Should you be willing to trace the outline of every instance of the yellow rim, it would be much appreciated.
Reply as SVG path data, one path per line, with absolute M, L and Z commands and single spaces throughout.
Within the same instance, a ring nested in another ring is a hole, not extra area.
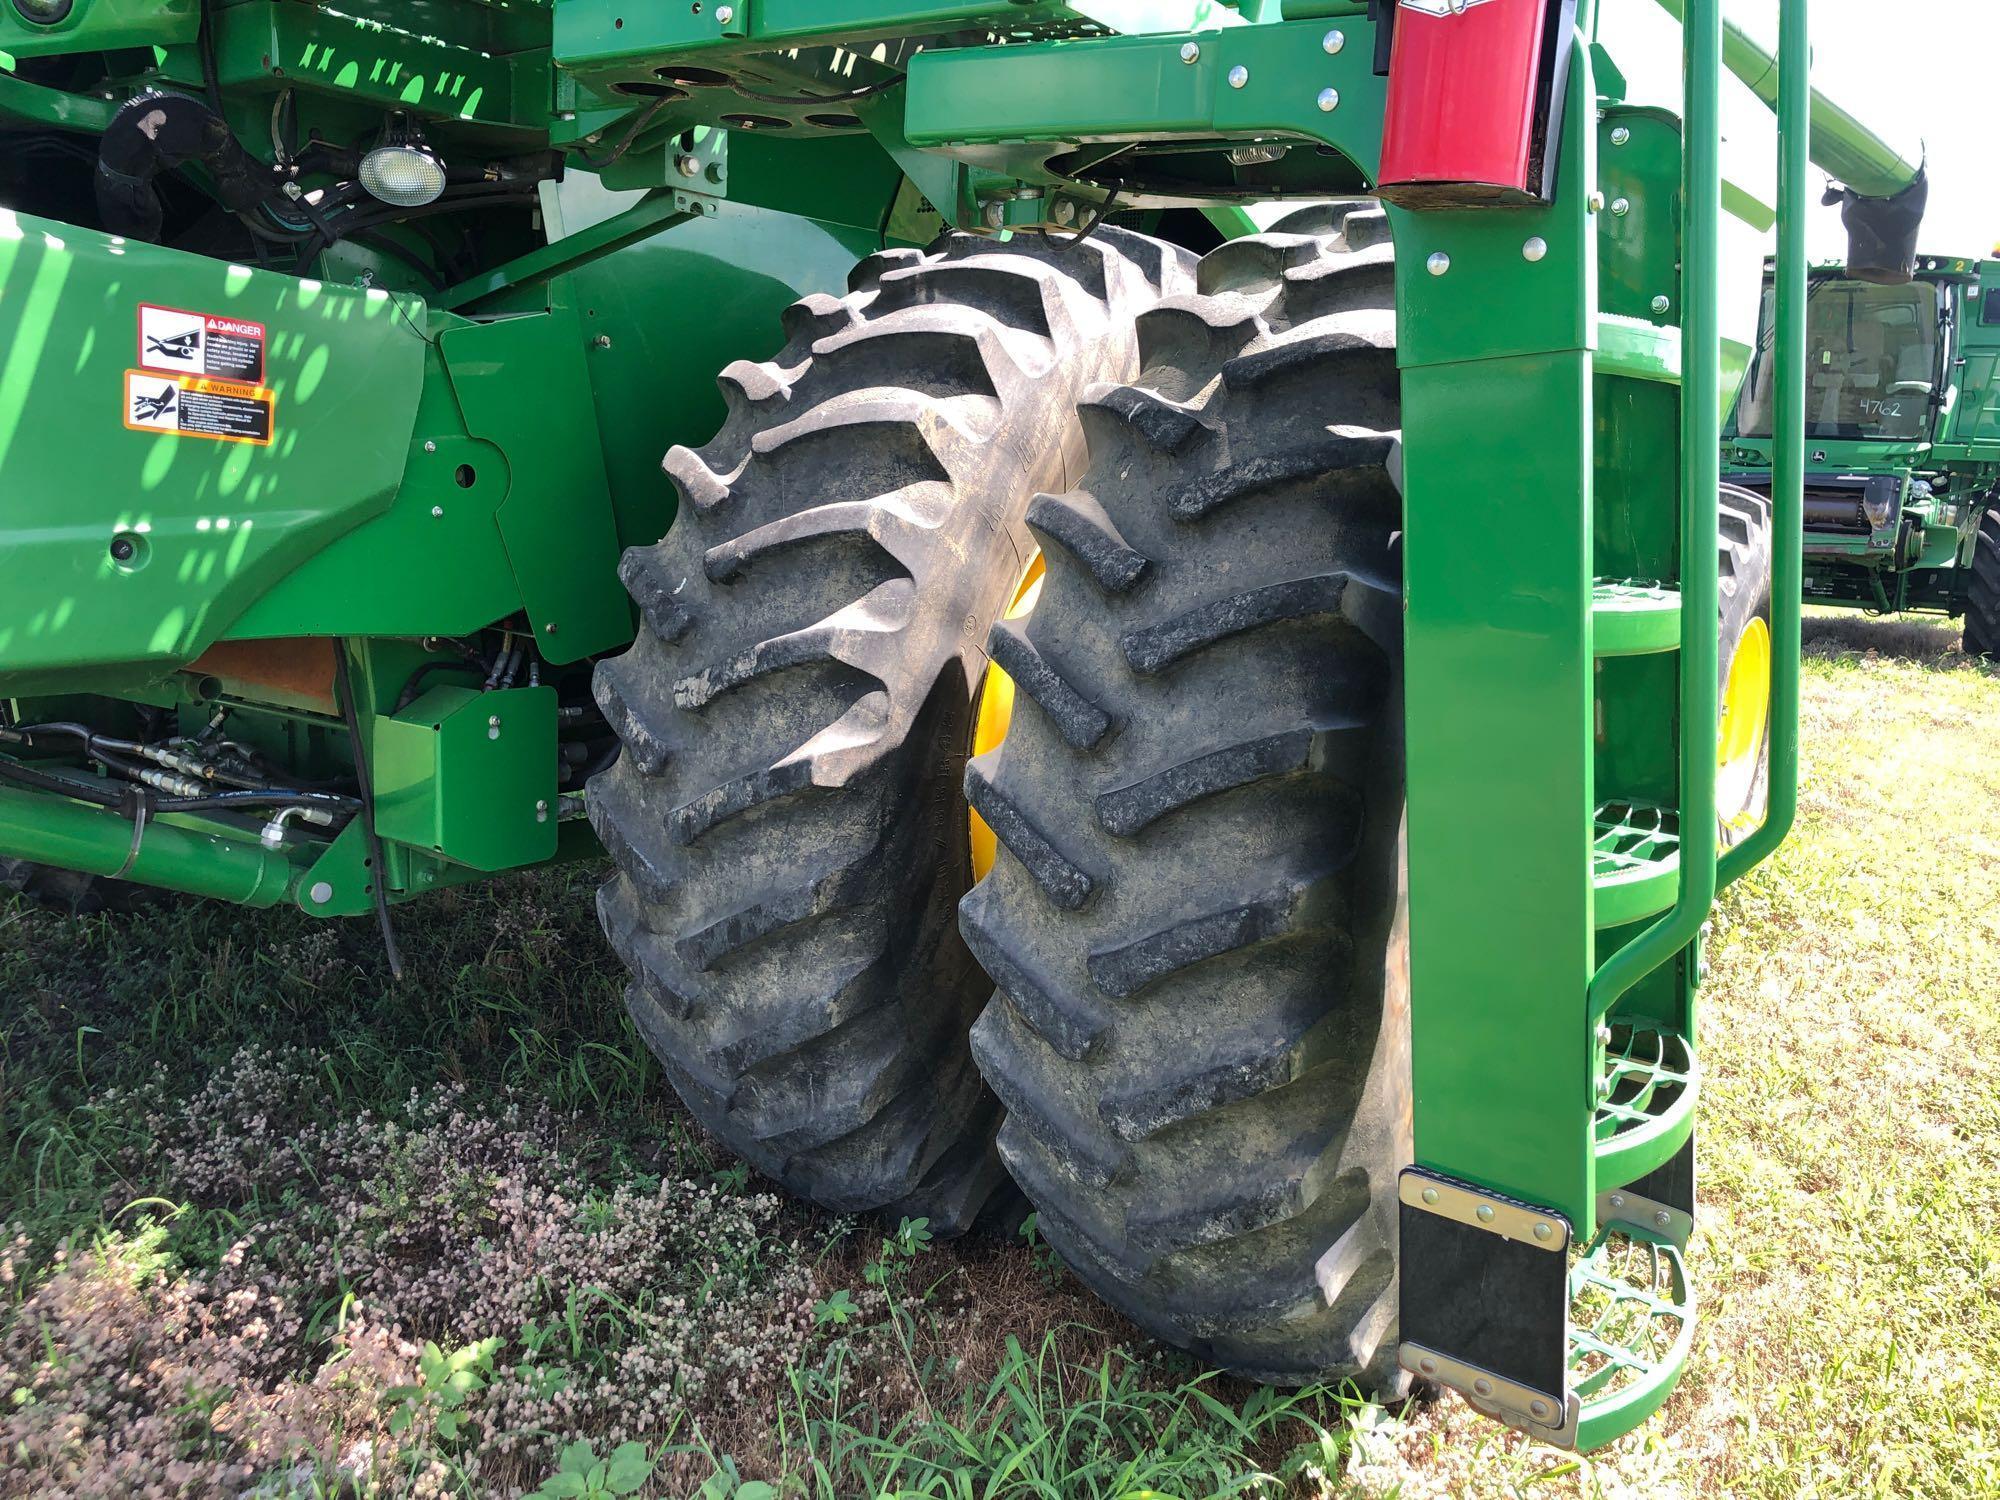
M 976 704 L 971 753 L 976 757 L 997 748 L 1004 740 L 1011 722 L 1016 690 L 1012 679 L 996 664 L 990 664 Z M 973 880 L 983 879 L 995 862 L 997 846 L 996 836 L 977 812 L 968 808 Z M 1030 614 L 1038 598 L 1044 575 L 1044 561 L 1039 551 L 1028 565 L 1004 618 L 1017 619 Z
M 1746 818 L 1755 823 L 1756 815 L 1751 804 L 1769 727 L 1772 649 L 1768 625 L 1756 617 L 1745 630 L 1730 661 L 1722 695 L 1718 756 L 1719 809 L 1723 822 L 1736 827 Z

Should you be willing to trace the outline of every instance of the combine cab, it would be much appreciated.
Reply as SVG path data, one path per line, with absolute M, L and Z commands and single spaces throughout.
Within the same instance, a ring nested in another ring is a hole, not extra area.
M 1911 279 L 1896 285 L 1852 277 L 1839 265 L 1810 272 L 1806 387 L 1805 594 L 1807 601 L 1889 614 L 1917 612 L 1964 618 L 1964 649 L 1987 659 L 2000 659 L 2000 262 L 1920 256 Z M 1753 490 L 1768 492 L 1775 365 L 1770 349 L 1773 298 L 1767 293 L 1756 353 L 1725 434 L 1728 479 Z

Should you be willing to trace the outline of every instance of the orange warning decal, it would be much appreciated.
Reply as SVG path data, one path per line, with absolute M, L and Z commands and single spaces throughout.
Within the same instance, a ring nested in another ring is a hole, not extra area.
M 273 442 L 276 394 L 267 387 L 186 375 L 170 375 L 130 369 L 125 374 L 123 423 L 127 429 L 265 446 Z

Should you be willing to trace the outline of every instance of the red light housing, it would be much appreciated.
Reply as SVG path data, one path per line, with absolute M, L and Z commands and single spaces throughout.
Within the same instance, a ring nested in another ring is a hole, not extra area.
M 1393 22 L 1379 196 L 1411 209 L 1545 204 L 1553 200 L 1563 99 L 1574 32 L 1575 0 L 1397 0 L 1378 24 Z

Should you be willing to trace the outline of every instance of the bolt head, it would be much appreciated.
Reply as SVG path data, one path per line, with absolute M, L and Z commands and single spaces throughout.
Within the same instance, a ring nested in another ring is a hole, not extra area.
M 1345 37 L 1342 31 L 1335 29 L 1327 32 L 1323 38 L 1323 49 L 1328 55 L 1337 54 L 1345 47 Z
M 1654 1221 L 1657 1228 L 1664 1229 L 1668 1228 L 1672 1222 L 1672 1216 L 1669 1211 L 1662 1209 L 1655 1212 Z
M 1522 252 L 1524 259 L 1532 263 L 1542 261 L 1549 250 L 1546 240 L 1539 236 L 1533 236 L 1524 242 Z
M 1629 213 L 1631 204 L 1628 198 L 1622 196 L 1612 201 L 1611 212 L 1616 216 L 1623 216 Z
M 728 26 L 734 21 L 734 12 L 733 7 L 725 5 L 718 7 L 715 13 L 717 23 L 721 26 Z
M 1426 262 L 1426 268 L 1432 276 L 1443 276 L 1449 270 L 1451 262 L 1448 254 L 1442 251 L 1432 252 Z
M 433 440 L 426 440 L 424 447 L 425 453 L 435 453 L 437 450 L 437 443 Z
M 1610 136 L 1611 143 L 1615 146 L 1622 146 L 1628 143 L 1630 138 L 1630 132 L 1626 127 L 1620 126 L 1613 129 Z
M 1188 41 L 1181 46 L 1179 55 L 1184 64 L 1192 64 L 1198 61 L 1201 54 L 1199 45 L 1193 41 Z
M 500 728 L 502 721 L 498 714 L 489 717 L 489 727 L 494 728 Z
M 1004 226 L 1005 220 L 1005 209 L 1002 203 L 995 201 L 987 204 L 983 211 L 983 221 L 989 228 L 998 229 Z
M 1439 1194 L 1437 1188 L 1424 1188 L 1422 1195 L 1423 1201 L 1427 1204 L 1435 1205 L 1439 1200 Z
M 1249 80 L 1249 70 L 1244 66 L 1239 64 L 1231 68 L 1228 75 L 1228 82 L 1232 88 L 1241 89 L 1245 87 Z
M 431 511 L 432 518 L 442 518 L 445 513 L 443 507 L 434 505 Z
M 691 154 L 681 154 L 676 159 L 676 169 L 682 177 L 693 178 L 698 177 L 701 172 L 701 165 L 699 159 Z
M 1321 91 L 1317 99 L 1319 109 L 1323 112 L 1331 112 L 1337 108 L 1340 97 L 1338 91 L 1330 87 Z
M 1546 1223 L 1537 1223 L 1533 1231 L 1536 1240 L 1545 1242 L 1551 1239 L 1553 1235 L 1552 1226 Z
M 608 349 L 612 347 L 612 340 L 609 334 L 599 334 L 594 341 L 596 347 L 600 349 Z
M 1057 201 L 1052 210 L 1054 222 L 1065 227 L 1074 223 L 1076 216 L 1076 205 L 1069 200 L 1065 199 Z
M 1615 1193 L 1610 1196 L 1610 1205 L 1615 1209 L 1622 1209 L 1625 1205 L 1625 1198 L 1623 1194 Z
M 314 904 L 323 905 L 331 901 L 334 894 L 334 890 L 331 884 L 324 881 L 313 883 L 309 891 L 309 898 Z
M 1480 1204 L 1476 1211 L 1476 1215 L 1481 1222 L 1491 1222 L 1495 1216 L 1495 1210 L 1491 1204 Z
M 1612 1041 L 1613 1036 L 1612 1028 L 1608 1025 L 1599 1025 L 1597 1032 L 1597 1039 L 1599 1043 L 1608 1047 Z
M 1671 299 L 1665 294 L 1656 294 L 1651 301 L 1651 310 L 1658 315 L 1665 315 L 1671 309 Z

